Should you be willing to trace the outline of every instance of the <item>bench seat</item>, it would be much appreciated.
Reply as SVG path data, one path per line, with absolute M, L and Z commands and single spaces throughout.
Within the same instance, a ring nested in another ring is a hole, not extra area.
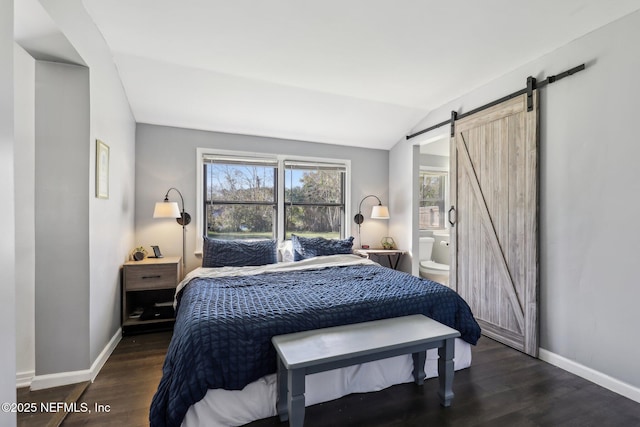
M 311 374 L 406 354 L 412 354 L 414 367 L 413 371 L 415 382 L 419 385 L 423 385 L 425 377 L 424 368 L 427 349 L 438 348 L 439 359 L 438 364 L 439 390 L 440 403 L 446 407 L 450 406 L 453 398 L 452 386 L 454 371 L 454 338 L 461 336 L 458 331 L 423 315 L 407 316 L 314 330 L 276 336 L 271 339 L 278 355 L 278 397 L 277 410 L 282 421 L 289 419 L 290 426 L 298 427 L 303 425 L 305 408 L 305 376 Z

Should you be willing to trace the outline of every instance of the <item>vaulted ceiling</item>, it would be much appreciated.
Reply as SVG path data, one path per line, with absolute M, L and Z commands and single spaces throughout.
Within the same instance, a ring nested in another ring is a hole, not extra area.
M 267 1 L 249 0 L 83 0 L 84 6 L 109 45 L 136 122 L 385 149 L 402 139 L 429 111 L 597 28 L 640 8 L 639 0 L 534 0 L 461 0 L 454 2 L 438 0 L 271 0 Z M 16 39 L 35 46 L 37 38 L 55 37 L 44 28 L 53 24 L 37 7 L 37 0 L 20 0 L 16 2 Z

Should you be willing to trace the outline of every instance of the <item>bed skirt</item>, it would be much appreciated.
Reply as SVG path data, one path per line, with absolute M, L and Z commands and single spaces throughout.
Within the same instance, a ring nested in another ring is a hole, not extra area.
M 261 378 L 247 385 L 244 389 L 235 391 L 219 389 L 209 390 L 203 399 L 190 407 L 182 423 L 182 427 L 206 427 L 240 426 L 256 420 L 277 415 L 276 408 L 277 392 L 276 373 Z M 306 386 L 305 401 L 308 406 L 336 399 L 349 394 L 378 391 L 397 384 L 413 382 L 413 360 L 410 354 L 305 376 Z M 471 345 L 459 339 L 455 339 L 455 370 L 467 368 L 471 363 Z M 437 349 L 432 349 L 427 352 L 425 367 L 426 378 L 437 377 Z M 424 397 L 437 399 L 436 395 Z

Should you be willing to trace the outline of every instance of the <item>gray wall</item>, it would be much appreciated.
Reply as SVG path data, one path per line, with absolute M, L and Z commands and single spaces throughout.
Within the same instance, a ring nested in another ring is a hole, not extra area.
M 427 166 L 440 168 L 444 168 L 449 169 L 449 156 L 444 156 L 425 154 L 420 154 L 420 166 Z
M 390 202 L 389 209 L 394 213 L 389 221 L 390 233 L 394 238 L 398 247 L 408 251 L 407 255 L 403 256 L 398 268 L 417 276 L 419 272 L 419 238 L 418 234 L 419 226 L 417 211 L 418 200 L 419 196 L 418 179 L 420 160 L 419 146 L 414 146 L 400 142 L 389 152 L 389 168 L 390 178 L 389 182 Z
M 252 136 L 201 131 L 144 124 L 138 124 L 136 135 L 136 245 L 148 246 L 157 244 L 166 255 L 182 255 L 182 236 L 180 226 L 174 221 L 154 220 L 152 216 L 155 203 L 162 200 L 169 187 L 175 187 L 182 192 L 185 200 L 185 210 L 192 215 L 193 221 L 188 227 L 187 240 L 187 271 L 201 265 L 201 259 L 193 254 L 197 239 L 201 238 L 202 232 L 196 229 L 195 220 L 196 202 L 195 198 L 196 178 L 196 149 L 200 147 L 265 153 L 346 159 L 351 160 L 351 217 L 356 213 L 361 198 L 369 194 L 376 194 L 385 204 L 388 199 L 388 151 L 376 150 Z M 380 239 L 387 235 L 387 220 L 365 220 L 362 227 L 363 243 L 379 246 Z M 352 227 L 351 234 L 355 236 L 356 228 Z M 353 227 L 352 218 L 347 219 Z M 170 196 L 177 197 L 173 191 Z
M 14 237 L 15 231 L 14 169 L 13 78 L 13 0 L 0 0 L 0 74 L 0 181 L 3 185 L 2 208 L 0 208 L 0 233 L 2 237 L 0 241 L 0 291 L 2 295 L 0 299 L 0 341 L 4 348 L 0 353 L 0 401 L 5 402 L 15 402 L 15 338 L 15 241 Z M 16 417 L 14 413 L 2 411 L 0 415 L 0 424 L 6 426 L 15 425 Z
M 88 188 L 89 176 L 89 70 L 84 67 L 48 62 L 36 61 L 35 138 L 35 323 L 36 375 L 89 369 L 89 193 Z
M 638 281 L 637 257 L 640 252 L 640 205 L 636 197 L 640 192 L 640 170 L 637 165 L 640 152 L 635 124 L 640 110 L 635 99 L 640 92 L 640 56 L 636 54 L 640 36 L 640 13 L 636 12 L 589 34 L 433 111 L 413 131 L 447 119 L 451 110 L 464 112 L 524 87 L 526 77 L 532 75 L 538 78 L 558 73 L 586 61 L 587 70 L 549 86 L 541 91 L 540 284 L 541 289 L 540 308 L 541 347 L 547 351 L 639 389 L 640 381 L 637 306 L 640 296 Z M 391 163 L 391 194 L 400 190 L 395 184 L 397 177 L 408 175 L 407 163 Z M 392 150 L 391 157 L 400 158 L 413 149 L 413 141 L 400 141 Z
M 25 313 L 35 305 L 42 306 L 51 323 L 44 322 L 39 308 L 35 315 L 37 342 L 30 350 L 27 345 L 18 349 L 20 358 L 36 358 L 36 374 L 56 373 L 54 378 L 46 378 L 38 386 L 69 383 L 97 373 L 120 337 L 120 268 L 133 247 L 134 233 L 135 123 L 110 52 L 102 36 L 87 13 L 81 0 L 61 2 L 43 0 L 39 1 L 73 47 L 52 43 L 42 43 L 52 49 L 37 53 L 63 62 L 70 49 L 75 49 L 89 69 L 84 72 L 82 110 L 73 126 L 84 136 L 73 135 L 73 142 L 68 140 L 64 132 L 75 132 L 68 129 L 57 129 L 55 121 L 73 114 L 74 106 L 68 106 L 68 92 L 55 94 L 56 88 L 47 87 L 51 98 L 37 106 L 40 118 L 54 128 L 54 139 L 45 134 L 46 145 L 40 145 L 40 159 L 46 161 L 45 151 L 50 150 L 52 164 L 45 168 L 63 167 L 72 169 L 52 178 L 57 191 L 64 192 L 59 199 L 64 206 L 52 217 L 38 211 L 41 230 L 34 233 L 39 253 L 44 251 L 45 255 L 36 271 L 40 280 L 47 277 L 44 263 L 57 264 L 50 277 L 57 282 L 48 287 L 40 284 L 37 291 L 38 296 L 30 300 L 28 292 L 21 292 L 18 305 L 25 328 L 18 329 L 20 342 L 28 342 L 29 322 Z M 109 199 L 98 199 L 94 196 L 95 180 L 95 142 L 97 138 L 110 145 Z M 51 231 L 51 227 L 61 227 L 73 235 L 74 243 L 52 241 L 49 245 L 64 259 L 56 260 L 42 248 L 51 233 L 64 234 L 57 231 Z M 21 150 L 15 164 L 21 176 L 37 173 L 27 150 Z M 27 222 L 20 230 L 20 241 L 17 247 L 24 253 L 29 253 Z M 61 80 L 71 79 L 77 68 L 56 64 L 55 68 L 61 70 Z M 16 66 L 22 82 L 29 70 L 21 60 Z M 32 132 L 27 123 L 20 121 L 20 134 Z M 63 283 L 67 274 L 74 274 L 75 285 Z M 29 209 L 29 200 L 21 200 L 20 209 Z M 81 217 L 72 227 L 70 223 L 77 214 Z M 57 201 L 48 199 L 49 210 Z M 72 338 L 73 346 L 64 344 Z M 42 36 L 53 37 L 55 43 L 57 34 Z M 53 297 L 47 302 L 47 292 Z M 21 190 L 28 184 L 20 183 Z M 57 309 L 58 317 L 52 316 Z
M 14 127 L 15 139 L 15 164 L 20 165 L 15 170 L 15 209 L 20 215 L 16 215 L 16 251 L 16 270 L 20 272 L 16 277 L 16 356 L 16 368 L 19 381 L 28 384 L 35 371 L 35 259 L 35 136 L 35 60 L 23 49 L 16 44 L 14 59 L 16 72 L 14 77 L 15 85 L 15 123 Z

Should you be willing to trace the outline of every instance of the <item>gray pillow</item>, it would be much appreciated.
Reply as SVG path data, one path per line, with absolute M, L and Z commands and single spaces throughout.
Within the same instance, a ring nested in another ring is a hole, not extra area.
M 272 239 L 256 240 L 226 240 L 204 237 L 202 267 L 208 268 L 230 266 L 238 267 L 247 266 L 254 266 L 270 264 L 277 262 L 277 241 Z
M 351 254 L 354 238 L 350 237 L 346 239 L 327 239 L 320 237 L 308 238 L 302 237 L 292 234 L 291 238 L 293 245 L 294 261 L 298 261 L 309 258 L 320 256 L 340 254 Z

